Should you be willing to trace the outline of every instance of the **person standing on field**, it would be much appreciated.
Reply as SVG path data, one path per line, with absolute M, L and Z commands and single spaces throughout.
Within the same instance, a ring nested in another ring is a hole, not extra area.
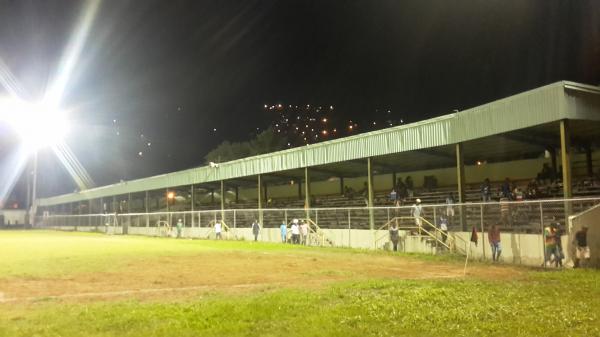
M 448 238 L 448 218 L 443 216 L 441 216 L 440 219 L 440 225 L 439 223 L 440 230 L 442 233 L 441 238 L 443 243 L 445 244 Z
M 300 226 L 301 242 L 303 245 L 307 245 L 308 237 L 308 225 L 307 221 L 304 221 Z
M 497 225 L 492 225 L 488 232 L 488 239 L 492 252 L 492 257 L 494 262 L 498 262 L 502 251 L 501 244 L 501 238 L 500 231 Z
M 544 229 L 544 244 L 545 248 L 544 255 L 544 262 L 543 266 L 553 263 L 553 258 L 556 258 L 556 229 L 554 224 L 552 224 Z
M 585 265 L 587 265 L 591 257 L 589 245 L 588 247 L 587 242 L 587 235 L 588 227 L 584 225 L 581 230 L 577 231 L 575 235 L 574 243 L 576 248 L 576 257 L 574 261 L 574 268 L 580 268 L 580 262 L 582 259 L 585 261 Z
M 393 247 L 393 251 L 397 251 L 398 247 L 399 237 L 399 229 L 397 225 L 398 224 L 394 222 L 391 226 L 389 230 L 390 240 L 392 243 Z
M 254 236 L 254 240 L 256 243 L 257 239 L 257 238 L 260 232 L 260 225 L 256 219 L 255 219 L 253 223 L 252 224 L 252 231 Z
M 177 223 L 176 225 L 177 229 L 177 238 L 181 238 L 182 233 L 183 223 L 182 219 L 180 218 Z
M 298 244 L 299 242 L 300 231 L 299 226 L 297 223 L 293 222 L 291 226 L 292 239 L 292 243 L 294 244 Z
M 215 235 L 216 239 L 221 240 L 222 238 L 222 234 L 221 236 L 222 230 L 222 225 L 220 221 L 220 220 L 216 222 L 214 226 Z
M 280 224 L 280 230 L 282 243 L 286 243 L 287 241 L 287 226 L 285 222 L 282 222 L 281 226 Z

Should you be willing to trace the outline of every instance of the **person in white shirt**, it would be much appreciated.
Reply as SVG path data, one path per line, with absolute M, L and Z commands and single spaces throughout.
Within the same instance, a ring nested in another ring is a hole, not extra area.
M 214 226 L 214 228 L 216 239 L 222 239 L 222 234 L 221 236 L 222 230 L 222 225 L 220 221 L 217 221 Z
M 411 210 L 411 214 L 415 219 L 415 225 L 418 227 L 419 233 L 420 236 L 422 223 L 421 217 L 423 212 L 422 208 L 421 201 L 418 197 L 415 204 L 414 203 Z
M 300 229 L 297 223 L 292 223 L 291 229 L 292 237 L 292 242 L 293 244 L 297 244 L 299 243 Z

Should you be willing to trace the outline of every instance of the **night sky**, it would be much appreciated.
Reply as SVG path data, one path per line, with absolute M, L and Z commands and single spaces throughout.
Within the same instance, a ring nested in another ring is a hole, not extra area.
M 61 106 L 70 110 L 73 127 L 67 142 L 98 185 L 148 176 L 202 165 L 205 154 L 224 140 L 247 141 L 258 128 L 264 130 L 277 117 L 263 105 L 280 104 L 336 106 L 331 117 L 368 122 L 375 110 L 390 110 L 395 120 L 416 121 L 465 109 L 563 79 L 600 85 L 600 1 L 323 1 L 221 1 L 139 1 L 103 1 Z M 12 70 L 32 100 L 39 99 L 52 78 L 84 3 L 77 1 L 10 1 L 0 1 L 0 58 Z M 71 192 L 76 187 L 49 151 L 41 154 L 41 195 Z M 0 127 L 0 159 L 13 148 L 12 136 Z

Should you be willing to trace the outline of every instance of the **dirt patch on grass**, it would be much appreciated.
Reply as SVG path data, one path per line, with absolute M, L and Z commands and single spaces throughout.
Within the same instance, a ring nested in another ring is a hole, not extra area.
M 431 262 L 408 257 L 381 254 L 328 252 L 325 248 L 281 253 L 262 251 L 237 251 L 209 252 L 188 256 L 161 256 L 132 259 L 115 264 L 119 267 L 101 272 L 74 275 L 60 278 L 16 278 L 0 279 L 0 291 L 9 302 L 34 301 L 46 298 L 57 298 L 76 301 L 81 301 L 91 298 L 173 298 L 215 292 L 244 292 L 278 288 L 310 288 L 321 287 L 337 281 L 375 279 L 427 279 L 463 277 L 463 266 L 458 263 Z M 506 266 L 494 266 L 476 265 L 469 268 L 467 276 L 485 279 L 511 279 L 523 273 L 522 269 Z

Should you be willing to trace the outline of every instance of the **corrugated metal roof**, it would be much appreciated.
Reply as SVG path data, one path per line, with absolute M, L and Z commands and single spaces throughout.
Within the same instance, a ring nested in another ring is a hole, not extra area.
M 399 126 L 297 148 L 221 163 L 216 167 L 200 167 L 121 183 L 39 200 L 37 205 L 46 206 L 136 192 L 225 180 L 340 162 L 453 144 L 526 128 L 565 119 L 600 120 L 600 88 L 572 82 L 558 82 L 459 112 L 406 125 Z

